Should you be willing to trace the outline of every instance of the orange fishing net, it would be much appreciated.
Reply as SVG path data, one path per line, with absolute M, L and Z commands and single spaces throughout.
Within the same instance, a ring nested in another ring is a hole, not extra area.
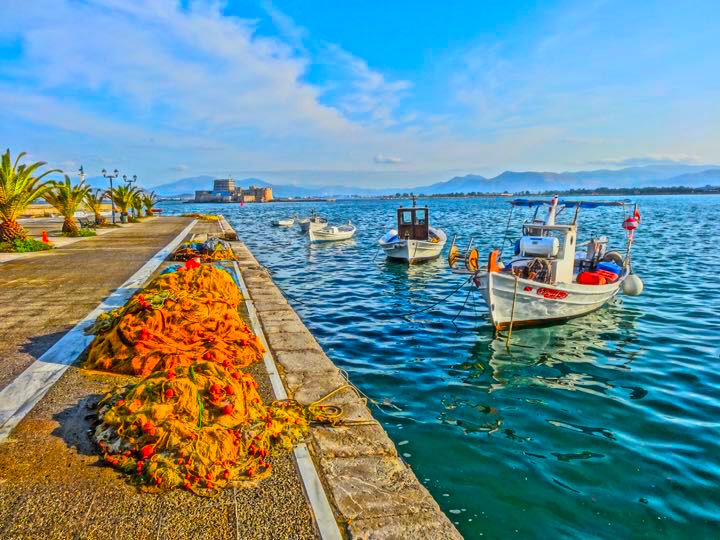
M 125 306 L 99 317 L 91 330 L 97 334 L 90 347 L 85 367 L 133 375 L 146 376 L 156 370 L 167 370 L 177 366 L 188 366 L 202 360 L 215 362 L 228 367 L 244 367 L 261 359 L 264 352 L 263 346 L 239 315 L 238 309 L 242 296 L 231 276 L 223 270 L 209 266 L 202 266 L 191 261 L 186 268 L 159 276 L 151 282 L 141 294 L 134 295 Z
M 270 456 L 289 449 L 308 434 L 308 423 L 303 408 L 295 402 L 281 401 L 265 407 L 257 392 L 257 384 L 252 376 L 211 362 L 200 362 L 188 367 L 178 367 L 151 375 L 138 384 L 116 389 L 99 403 L 99 416 L 102 423 L 96 428 L 95 437 L 107 462 L 131 475 L 148 491 L 182 486 L 201 495 L 211 495 L 230 482 L 262 479 L 271 473 Z
M 268 406 L 264 405 L 257 391 L 258 385 L 252 376 L 238 370 L 262 358 L 263 346 L 238 315 L 241 293 L 230 275 L 223 270 L 191 261 L 177 271 L 159 276 L 124 306 L 98 318 L 91 330 L 97 335 L 90 347 L 86 367 L 146 377 L 139 383 L 117 388 L 105 396 L 98 405 L 99 424 L 95 431 L 95 438 L 107 463 L 131 475 L 145 491 L 181 487 L 202 495 L 212 495 L 230 482 L 262 479 L 271 473 L 270 456 L 288 450 L 308 433 L 308 417 L 313 416 L 295 401 L 277 401 Z
M 212 250 L 199 250 L 194 248 L 190 245 L 186 245 L 177 249 L 173 255 L 173 259 L 177 261 L 186 261 L 191 259 L 195 259 L 201 262 L 213 262 L 234 259 L 235 255 L 231 248 L 224 249 L 219 246 Z

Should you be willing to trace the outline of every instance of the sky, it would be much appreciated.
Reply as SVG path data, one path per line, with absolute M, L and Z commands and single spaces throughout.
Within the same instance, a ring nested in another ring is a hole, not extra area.
M 660 1 L 427 1 L 233 0 L 225 1 L 115 0 L 3 0 L 0 35 L 0 145 L 73 173 L 82 164 L 91 177 L 104 168 L 139 177 L 146 187 L 196 175 L 255 177 L 277 183 L 397 187 L 420 185 L 470 173 L 488 176 L 507 170 L 561 171 L 619 167 L 663 162 L 720 163 L 720 3 L 716 0 Z

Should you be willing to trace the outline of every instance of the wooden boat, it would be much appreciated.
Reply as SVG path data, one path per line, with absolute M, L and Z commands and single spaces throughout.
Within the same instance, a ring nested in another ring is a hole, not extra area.
M 324 228 L 328 224 L 327 219 L 319 216 L 313 211 L 310 216 L 299 221 L 300 227 L 303 232 L 308 232 L 311 230 L 316 230 Z
M 439 256 L 443 249 L 447 239 L 446 234 L 440 229 L 429 226 L 429 207 L 416 207 L 416 200 L 413 196 L 413 207 L 401 207 L 397 209 L 397 229 L 392 229 L 381 238 L 378 242 L 388 258 L 406 262 L 410 264 L 433 259 Z
M 348 224 L 339 226 L 332 226 L 328 225 L 320 229 L 315 229 L 311 228 L 308 232 L 309 238 L 311 242 L 323 242 L 347 240 L 352 238 L 356 232 L 356 228 L 349 220 Z
M 511 201 L 513 207 L 535 207 L 535 216 L 523 224 L 522 236 L 515 244 L 515 252 L 506 265 L 501 260 L 501 250 L 491 250 L 486 267 L 479 268 L 477 249 L 470 247 L 465 254 L 465 268 L 458 268 L 459 252 L 454 239 L 447 259 L 455 273 L 472 274 L 471 283 L 481 290 L 489 310 L 490 319 L 496 330 L 562 322 L 585 315 L 602 307 L 622 290 L 631 296 L 642 293 L 642 281 L 631 271 L 631 250 L 635 230 L 639 222 L 639 214 L 636 204 L 631 215 L 624 220 L 627 237 L 624 256 L 616 251 L 608 251 L 606 237 L 594 238 L 582 244 L 577 244 L 579 209 L 618 206 L 626 209 L 631 205 L 626 201 L 560 201 L 556 197 L 549 201 L 518 199 Z M 556 223 L 556 216 L 569 207 L 576 209 L 571 223 Z M 538 209 L 543 206 L 548 206 L 546 219 L 537 219 Z

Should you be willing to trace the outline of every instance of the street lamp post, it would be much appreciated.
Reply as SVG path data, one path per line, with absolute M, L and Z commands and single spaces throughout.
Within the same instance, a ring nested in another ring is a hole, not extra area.
M 113 190 L 113 179 L 118 177 L 119 173 L 117 169 L 113 170 L 113 174 L 108 174 L 104 168 L 102 171 L 102 176 L 109 180 L 110 184 L 110 193 L 112 213 L 112 224 L 115 225 L 115 208 L 113 196 L 112 192 Z

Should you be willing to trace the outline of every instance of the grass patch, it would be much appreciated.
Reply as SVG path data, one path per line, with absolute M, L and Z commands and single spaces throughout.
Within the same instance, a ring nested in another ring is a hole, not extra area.
M 17 239 L 10 242 L 0 242 L 0 252 L 5 252 L 24 253 L 50 250 L 53 246 L 34 239 L 27 239 L 25 240 Z
M 97 232 L 91 229 L 81 229 L 75 233 L 62 233 L 62 236 L 69 237 L 91 237 L 96 236 Z

